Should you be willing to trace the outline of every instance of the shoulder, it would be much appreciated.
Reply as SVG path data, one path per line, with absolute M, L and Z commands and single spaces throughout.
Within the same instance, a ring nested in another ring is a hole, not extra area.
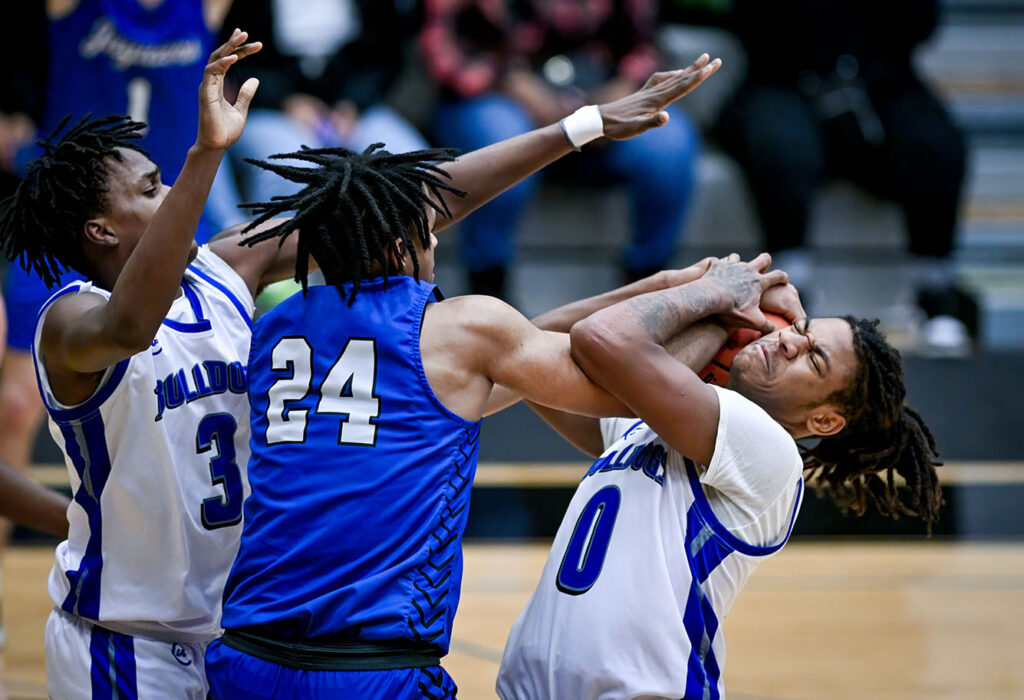
M 254 305 L 253 295 L 246 281 L 231 264 L 222 257 L 217 249 L 208 244 L 199 247 L 196 257 L 190 265 L 192 269 L 198 271 L 207 281 L 221 286 L 244 305 L 251 317 Z
M 720 409 L 718 432 L 713 457 L 700 481 L 723 491 L 753 493 L 777 493 L 802 472 L 802 461 L 798 448 L 792 437 L 760 406 L 734 391 L 716 386 Z
M 504 330 L 518 319 L 526 320 L 518 311 L 504 301 L 493 297 L 481 295 L 466 295 L 445 299 L 441 301 L 428 304 L 425 313 L 425 323 L 453 330 L 458 329 L 469 336 L 477 336 L 482 339 Z
M 506 302 L 494 297 L 483 295 L 465 295 L 450 298 L 428 305 L 428 311 L 449 323 L 457 324 L 477 333 L 505 329 L 510 323 L 514 324 L 519 320 L 529 323 L 520 312 Z
M 41 341 L 42 348 L 51 347 L 60 342 L 64 335 L 63 331 L 89 310 L 107 303 L 108 295 L 86 283 L 75 283 L 65 287 L 53 295 L 40 309 L 37 323 L 42 325 Z
M 727 441 L 749 444 L 759 443 L 766 447 L 783 452 L 788 456 L 795 456 L 799 454 L 796 443 L 786 430 L 761 407 L 738 392 L 722 387 L 711 385 L 718 397 L 720 414 L 720 438 Z M 724 436 L 721 430 L 722 426 L 726 429 Z
M 480 295 L 466 295 L 428 304 L 425 310 L 421 334 L 421 347 L 425 350 L 442 349 L 454 359 L 470 368 L 477 369 L 488 364 L 496 354 L 504 353 L 515 347 L 525 332 L 521 325 L 529 326 L 529 321 L 511 306 L 497 298 Z

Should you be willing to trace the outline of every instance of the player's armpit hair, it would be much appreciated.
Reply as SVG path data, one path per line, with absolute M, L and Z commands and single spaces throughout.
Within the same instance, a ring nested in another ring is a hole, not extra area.
M 844 317 L 853 330 L 858 367 L 854 381 L 825 400 L 840 407 L 848 424 L 838 435 L 820 440 L 816 446 L 801 449 L 809 480 L 821 492 L 826 493 L 842 510 L 863 514 L 871 501 L 882 514 L 895 518 L 905 515 L 919 516 L 925 522 L 929 532 L 938 518 L 943 498 L 936 468 L 941 464 L 933 435 L 920 415 L 906 404 L 902 359 L 877 329 L 878 322 Z M 896 474 L 902 477 L 904 484 L 897 483 Z
M 431 245 L 427 206 L 446 217 L 452 217 L 441 192 L 462 196 L 466 193 L 447 182 L 448 173 L 437 164 L 454 160 L 457 151 L 450 149 L 432 149 L 395 154 L 382 150 L 385 144 L 375 143 L 360 154 L 343 148 L 303 148 L 299 152 L 271 155 L 270 160 L 288 159 L 308 162 L 314 167 L 290 165 L 247 159 L 252 164 L 304 186 L 294 195 L 274 197 L 271 201 L 242 204 L 259 216 L 243 230 L 243 235 L 269 219 L 294 211 L 294 216 L 281 224 L 253 234 L 242 240 L 246 245 L 299 232 L 295 278 L 306 290 L 309 254 L 316 260 L 328 283 L 335 286 L 345 295 L 344 283 L 352 282 L 347 302 L 352 303 L 363 279 L 377 273 L 386 278 L 397 271 L 395 263 L 408 255 L 412 259 L 414 276 L 419 276 L 419 261 L 411 237 L 413 229 L 425 249 Z
M 123 161 L 119 148 L 131 149 L 148 156 L 137 144 L 145 125 L 126 116 L 84 117 L 59 137 L 71 118 L 69 114 L 45 140 L 37 142 L 44 150 L 43 155 L 29 163 L 26 175 L 13 194 L 0 203 L 0 249 L 8 261 L 18 260 L 24 269 L 34 271 L 49 286 L 59 285 L 61 274 L 71 268 L 87 276 L 91 274 L 82 244 L 81 232 L 86 221 L 104 212 L 107 207 L 107 171 L 103 161 L 108 157 Z

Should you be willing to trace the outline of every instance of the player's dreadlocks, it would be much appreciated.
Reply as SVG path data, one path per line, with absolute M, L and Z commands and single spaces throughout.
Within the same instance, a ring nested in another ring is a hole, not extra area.
M 886 341 L 877 328 L 879 322 L 845 316 L 852 329 L 858 364 L 856 376 L 850 384 L 824 400 L 840 407 L 847 420 L 846 428 L 836 436 L 823 439 L 814 447 L 803 449 L 804 465 L 819 488 L 827 493 L 843 509 L 863 515 L 869 499 L 874 502 L 882 514 L 897 518 L 903 514 L 920 516 L 929 528 L 937 519 L 942 500 L 936 467 L 941 465 L 933 436 L 919 414 L 905 403 L 905 389 L 902 364 L 899 353 Z M 897 473 L 904 478 L 906 486 L 898 486 L 893 477 Z
M 384 143 L 375 143 L 360 154 L 341 148 L 303 149 L 295 153 L 272 155 L 270 159 L 290 159 L 308 162 L 320 167 L 304 167 L 246 159 L 251 163 L 304 186 L 302 190 L 291 196 L 275 197 L 269 202 L 245 204 L 259 216 L 243 231 L 248 231 L 279 214 L 295 211 L 294 217 L 283 223 L 248 237 L 245 242 L 250 245 L 276 236 L 283 239 L 298 230 L 298 250 L 295 279 L 306 289 L 309 253 L 316 260 L 328 283 L 337 287 L 345 295 L 344 283 L 352 282 L 348 303 L 352 303 L 363 279 L 380 273 L 385 278 L 398 271 L 395 263 L 404 257 L 398 241 L 412 260 L 414 277 L 419 275 L 419 262 L 411 237 L 413 229 L 424 248 L 430 247 L 430 232 L 426 207 L 432 207 L 439 215 L 452 216 L 440 192 L 463 196 L 467 194 L 441 179 L 450 177 L 437 163 L 453 161 L 456 153 L 453 149 L 434 149 L 395 154 L 383 150 Z
M 70 119 L 69 114 L 45 140 L 37 142 L 44 150 L 44 154 L 30 163 L 25 177 L 13 194 L 0 203 L 0 248 L 8 261 L 19 260 L 24 270 L 34 270 L 49 287 L 59 284 L 61 274 L 71 268 L 87 276 L 92 272 L 83 250 L 81 233 L 84 223 L 107 210 L 107 173 L 104 161 L 108 157 L 123 161 L 119 148 L 130 149 L 149 156 L 136 142 L 146 124 L 132 121 L 127 116 L 107 116 L 94 119 L 89 114 L 56 139 Z

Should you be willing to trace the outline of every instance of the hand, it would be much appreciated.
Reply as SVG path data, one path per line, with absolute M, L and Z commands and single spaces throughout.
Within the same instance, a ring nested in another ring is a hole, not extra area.
M 802 305 L 798 291 L 794 285 L 788 283 L 769 287 L 762 295 L 760 303 L 760 309 L 765 312 L 771 312 L 782 316 L 793 323 L 807 319 L 807 314 Z
M 599 106 L 603 121 L 605 136 L 618 140 L 631 138 L 649 129 L 659 127 L 667 123 L 669 119 L 668 112 L 661 111 L 671 103 L 692 91 L 722 66 L 720 59 L 709 60 L 708 54 L 702 54 L 690 67 L 679 70 L 655 73 L 640 90 L 613 102 Z
M 261 42 L 244 43 L 248 37 L 247 33 L 236 28 L 230 39 L 212 53 L 205 69 L 199 92 L 199 124 L 196 145 L 202 148 L 224 150 L 231 146 L 240 136 L 246 120 L 249 106 L 258 86 L 258 79 L 250 78 L 240 88 L 234 106 L 224 98 L 224 77 L 230 66 L 245 57 L 259 51 L 262 47 Z
M 760 305 L 761 300 L 766 291 L 774 287 L 788 284 L 788 276 L 781 270 L 769 271 L 771 257 L 766 253 L 762 253 L 750 262 L 740 262 L 738 254 L 733 254 L 723 259 L 714 261 L 707 272 L 703 277 L 703 281 L 717 287 L 726 298 L 730 308 L 719 315 L 729 325 L 752 328 L 765 333 L 774 331 L 774 327 L 765 317 Z
M 713 263 L 720 259 L 713 257 L 705 257 L 705 258 L 685 268 L 674 270 L 664 270 L 656 274 L 662 276 L 663 288 L 668 288 L 683 285 L 699 279 L 705 275 Z

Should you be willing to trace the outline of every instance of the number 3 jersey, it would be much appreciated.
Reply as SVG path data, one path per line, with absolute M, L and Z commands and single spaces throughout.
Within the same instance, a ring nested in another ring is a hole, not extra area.
M 497 691 L 504 700 L 612 700 L 660 698 L 706 700 L 722 697 L 725 650 L 721 622 L 751 573 L 764 558 L 778 551 L 788 538 L 802 497 L 802 464 L 794 440 L 759 407 L 735 392 L 714 386 L 720 401 L 720 417 L 713 459 L 705 469 L 669 447 L 642 420 L 606 419 L 601 422 L 606 450 L 586 473 L 560 526 L 536 591 L 512 628 L 499 671 Z
M 53 396 L 38 350 L 43 320 L 54 301 L 63 295 L 90 293 L 109 297 L 109 293 L 84 282 L 70 284 L 53 296 L 41 310 L 34 347 L 36 368 L 53 438 L 63 450 L 74 497 L 68 511 L 69 537 L 56 548 L 56 563 L 49 577 L 49 593 L 57 607 L 117 632 L 173 641 L 206 641 L 218 636 L 222 590 L 240 538 L 249 434 L 245 364 L 251 331 L 252 299 L 241 277 L 204 245 L 185 273 L 179 297 L 174 301 L 150 348 L 108 368 L 91 398 L 76 406 L 63 405 Z
M 461 539 L 468 513 L 470 487 L 476 467 L 480 423 L 467 421 L 446 409 L 429 387 L 420 353 L 420 331 L 425 309 L 437 293 L 434 285 L 397 275 L 386 283 L 381 279 L 364 280 L 351 307 L 333 286 L 313 287 L 280 303 L 256 323 L 249 364 L 252 425 L 251 496 L 245 507 L 245 525 L 239 553 L 225 589 L 224 628 L 260 627 L 263 635 L 300 640 L 330 637 L 338 641 L 395 642 L 447 651 L 462 575 Z

